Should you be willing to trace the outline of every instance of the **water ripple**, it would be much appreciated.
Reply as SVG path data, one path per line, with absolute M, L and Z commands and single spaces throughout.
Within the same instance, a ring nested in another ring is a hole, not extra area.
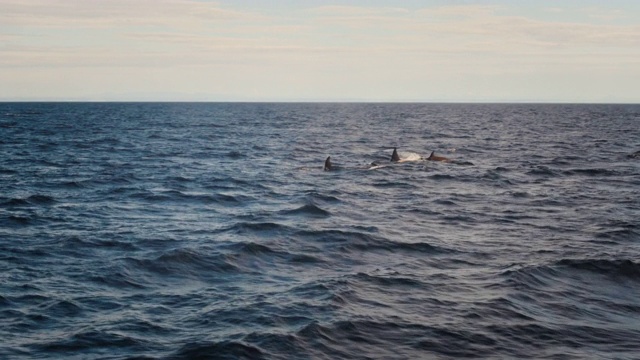
M 195 359 L 393 359 L 473 357 L 488 358 L 635 358 L 640 351 L 639 228 L 638 105 L 438 104 L 98 103 L 0 103 L 0 253 L 0 359 Z M 416 161 L 397 163 L 389 162 L 394 147 Z M 328 155 L 343 171 L 323 172 L 322 165 Z M 450 164 L 423 160 L 432 152 L 452 158 Z M 374 162 L 385 166 L 370 169 Z

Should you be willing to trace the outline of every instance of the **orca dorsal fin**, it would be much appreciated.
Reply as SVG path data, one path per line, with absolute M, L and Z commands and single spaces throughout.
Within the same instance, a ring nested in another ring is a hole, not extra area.
M 435 151 L 432 151 L 432 152 L 429 157 L 428 160 L 433 159 Z
M 329 155 L 325 161 L 323 170 L 325 171 L 329 171 L 332 170 L 332 165 L 330 159 L 331 159 Z
M 397 150 L 398 149 L 394 148 L 391 158 L 392 163 L 393 162 L 396 162 L 400 160 L 400 158 L 397 152 Z

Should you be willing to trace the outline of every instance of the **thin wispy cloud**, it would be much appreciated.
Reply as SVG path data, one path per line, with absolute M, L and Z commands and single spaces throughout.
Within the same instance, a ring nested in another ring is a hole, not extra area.
M 12 1 L 2 0 L 0 4 L 3 10 L 0 15 L 0 19 L 4 25 L 13 25 L 29 27 L 58 28 L 99 28 L 117 26 L 171 26 L 186 27 L 219 21 L 255 20 L 259 14 L 248 11 L 238 11 L 222 7 L 215 3 L 195 1 L 169 0 L 137 0 L 133 1 L 115 0 L 104 1 L 92 0 L 36 0 Z
M 640 77 L 640 28 L 639 22 L 628 21 L 638 16 L 638 9 L 581 7 L 554 2 L 541 2 L 539 8 L 526 8 L 504 1 L 471 5 L 407 7 L 398 2 L 392 6 L 346 5 L 322 6 L 273 11 L 257 6 L 236 6 L 232 3 L 186 0 L 87 1 L 83 0 L 0 0 L 0 75 L 6 84 L 19 84 L 21 75 L 34 68 L 60 76 L 74 68 L 90 68 L 98 73 L 92 87 L 117 96 L 119 89 L 98 79 L 118 74 L 124 68 L 138 69 L 142 75 L 150 68 L 166 68 L 164 75 L 173 85 L 173 91 L 191 92 L 193 72 L 185 67 L 196 66 L 202 77 L 224 79 L 198 89 L 213 94 L 226 93 L 222 83 L 235 83 L 228 97 L 241 96 L 243 87 L 257 98 L 289 99 L 302 86 L 305 98 L 422 99 L 468 99 L 469 89 L 495 95 L 496 99 L 512 92 L 514 74 L 523 81 L 531 77 L 546 78 L 551 82 L 562 72 L 575 76 L 616 77 L 625 93 L 620 99 L 640 98 L 640 94 L 631 92 L 630 79 Z M 34 80 L 32 91 L 23 83 L 19 92 L 6 85 L 0 89 L 0 96 L 7 98 L 41 93 Z M 460 98 L 446 81 L 447 77 L 460 79 Z M 519 90 L 518 100 L 541 91 L 542 86 L 529 91 Z M 141 75 L 135 85 L 143 93 L 149 78 Z M 274 86 L 260 84 L 261 79 L 282 79 Z M 55 94 L 64 93 L 69 77 L 62 80 Z M 595 99 L 599 95 L 593 90 L 583 99 Z M 485 89 L 487 76 L 492 77 L 491 88 Z M 540 92 L 538 99 L 548 99 Z

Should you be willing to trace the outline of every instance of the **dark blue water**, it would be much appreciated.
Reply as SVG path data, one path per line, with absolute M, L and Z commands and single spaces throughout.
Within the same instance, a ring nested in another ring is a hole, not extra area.
M 278 359 L 555 358 L 637 358 L 640 353 L 640 155 L 640 105 L 298 104 L 244 104 L 0 103 L 0 359 Z M 452 163 L 418 161 L 365 170 L 372 161 L 387 164 L 394 145 L 403 155 L 436 153 L 454 159 Z M 329 154 L 342 171 L 322 172 L 323 161 Z

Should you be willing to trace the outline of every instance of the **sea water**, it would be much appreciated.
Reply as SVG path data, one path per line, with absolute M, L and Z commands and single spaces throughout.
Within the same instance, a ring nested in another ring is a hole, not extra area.
M 302 359 L 533 358 L 637 358 L 640 353 L 640 156 L 640 105 L 446 104 L 115 103 L 1 103 L 0 114 L 0 358 L 13 359 Z M 393 147 L 417 161 L 390 163 Z M 423 161 L 432 151 L 453 161 L 448 163 Z M 330 156 L 338 171 L 323 172 L 325 157 Z M 384 166 L 368 170 L 373 162 Z

